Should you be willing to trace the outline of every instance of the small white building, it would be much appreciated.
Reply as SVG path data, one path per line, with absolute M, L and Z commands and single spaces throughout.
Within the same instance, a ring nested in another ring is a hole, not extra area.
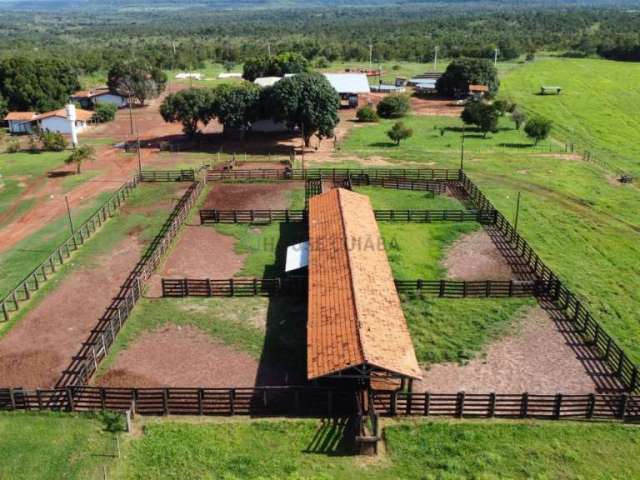
M 62 109 L 38 115 L 31 122 L 37 124 L 38 128 L 43 131 L 55 132 L 63 134 L 71 134 L 71 125 L 67 117 L 67 112 L 64 108 Z M 93 116 L 93 112 L 76 108 L 76 118 L 75 122 L 76 132 L 80 133 L 88 128 L 88 124 Z
M 270 87 L 274 85 L 282 79 L 284 77 L 275 76 L 272 76 L 268 77 L 259 77 L 254 80 L 254 84 L 256 84 L 264 88 L 265 87 Z
M 107 88 L 101 88 L 88 91 L 79 91 L 73 94 L 70 98 L 71 101 L 79 103 L 81 107 L 86 109 L 94 107 L 99 104 L 110 104 L 114 105 L 118 108 L 123 108 L 128 106 L 128 100 L 126 97 L 114 92 L 109 91 Z
M 175 75 L 175 78 L 181 80 L 192 79 L 200 81 L 204 78 L 202 73 L 192 72 L 180 72 Z
M 9 112 L 3 119 L 8 125 L 9 133 L 14 134 L 28 134 L 32 132 L 32 120 L 38 115 L 34 112 Z

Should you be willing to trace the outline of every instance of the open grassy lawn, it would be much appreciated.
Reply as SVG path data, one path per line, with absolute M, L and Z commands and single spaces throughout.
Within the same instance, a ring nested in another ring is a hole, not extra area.
M 142 244 L 149 244 L 157 234 L 170 212 L 169 208 L 148 211 L 153 206 L 172 197 L 176 185 L 171 183 L 159 183 L 157 184 L 140 184 L 132 193 L 128 200 L 112 219 L 108 222 L 75 253 L 72 260 L 59 267 L 56 274 L 38 291 L 33 294 L 29 303 L 21 303 L 21 310 L 12 317 L 9 322 L 0 323 L 0 337 L 4 334 L 32 308 L 63 281 L 74 269 L 91 267 L 99 256 L 108 254 L 118 243 L 130 235 L 137 234 Z M 28 237 L 15 247 L 0 256 L 0 292 L 5 293 L 12 288 L 69 236 L 67 229 L 67 218 L 63 217 Z M 74 218 L 76 226 L 91 215 L 110 194 L 104 194 L 96 200 L 92 208 L 86 208 Z
M 401 190 L 391 188 L 371 187 L 354 187 L 355 192 L 369 196 L 373 209 L 379 210 L 443 210 L 447 209 L 460 210 L 465 208 L 463 204 L 456 199 L 447 195 L 432 195 L 430 192 Z
M 640 102 L 640 90 L 636 87 L 640 82 L 640 63 L 618 62 L 594 59 L 572 59 L 544 58 L 515 69 L 503 78 L 500 95 L 521 104 L 528 112 L 542 115 L 554 121 L 554 136 L 575 143 L 582 149 L 595 151 L 595 160 L 613 171 L 630 171 L 640 176 L 640 132 L 638 128 L 638 106 Z M 541 85 L 561 86 L 563 90 L 560 96 L 537 96 Z
M 355 154 L 363 158 L 378 156 L 400 163 L 407 162 L 432 165 L 436 165 L 441 168 L 459 168 L 464 123 L 459 119 L 454 117 L 428 116 L 414 116 L 410 115 L 400 120 L 413 130 L 413 136 L 397 146 L 388 137 L 386 133 L 397 120 L 384 120 L 351 130 L 350 135 L 341 143 L 341 152 L 348 155 Z M 464 142 L 465 158 L 507 157 L 513 155 L 526 156 L 538 153 L 560 152 L 564 150 L 564 146 L 551 141 L 544 141 L 535 146 L 522 130 L 517 131 L 509 118 L 500 118 L 499 131 L 486 136 L 471 127 L 464 127 Z
M 0 464 L 0 478 L 22 480 L 67 479 L 90 480 L 103 478 L 103 467 L 111 464 L 117 455 L 116 438 L 105 430 L 105 424 L 98 416 L 74 414 L 16 412 L 14 413 L 0 413 L 0 438 L 2 438 L 2 460 Z
M 144 437 L 127 441 L 122 461 L 111 472 L 112 477 L 118 479 L 223 479 L 360 479 L 364 478 L 387 479 L 547 479 L 611 479 L 636 478 L 640 473 L 638 463 L 632 460 L 640 454 L 640 432 L 637 428 L 620 425 L 518 422 L 427 422 L 423 421 L 394 423 L 385 428 L 386 452 L 381 458 L 373 459 L 344 456 L 338 429 L 318 421 L 279 421 L 227 422 L 198 424 L 157 420 L 146 423 Z

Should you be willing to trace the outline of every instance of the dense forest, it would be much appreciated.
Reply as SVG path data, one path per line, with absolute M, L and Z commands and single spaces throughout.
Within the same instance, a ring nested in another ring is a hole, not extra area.
M 269 49 L 274 55 L 286 51 L 299 53 L 312 61 L 361 61 L 369 59 L 369 44 L 373 46 L 374 62 L 397 60 L 427 62 L 432 60 L 437 45 L 440 57 L 492 57 L 497 47 L 502 61 L 544 50 L 572 56 L 600 55 L 609 59 L 640 60 L 640 10 L 608 7 L 524 7 L 508 2 L 461 2 L 396 5 L 384 7 L 338 7 L 315 9 L 272 8 L 241 10 L 225 10 L 202 7 L 208 3 L 182 4 L 174 10 L 157 8 L 142 12 L 133 7 L 108 9 L 63 11 L 62 6 L 75 2 L 59 2 L 61 11 L 9 9 L 10 3 L 0 2 L 0 60 L 13 57 L 30 58 L 34 60 L 53 59 L 67 63 L 81 73 L 105 71 L 118 61 L 140 60 L 162 69 L 200 68 L 205 61 L 241 63 Z M 51 5 L 50 1 L 26 3 L 22 5 L 41 6 Z M 88 0 L 81 5 L 96 5 L 92 0 Z M 114 5 L 122 7 L 127 2 L 117 1 Z

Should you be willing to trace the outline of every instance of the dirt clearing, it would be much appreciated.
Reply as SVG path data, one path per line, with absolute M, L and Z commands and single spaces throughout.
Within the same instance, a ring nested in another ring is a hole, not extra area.
M 120 242 L 111 253 L 98 258 L 91 268 L 84 268 L 72 273 L 65 279 L 15 326 L 7 334 L 0 342 L 0 377 L 3 385 L 14 385 L 29 388 L 52 388 L 96 323 L 112 300 L 117 295 L 121 285 L 141 255 L 142 247 L 135 237 L 129 237 Z
M 97 380 L 97 385 L 115 387 L 207 387 L 211 388 L 222 387 L 250 387 L 255 385 L 258 377 L 259 367 L 258 361 L 246 353 L 238 351 L 214 339 L 198 328 L 168 325 L 158 330 L 141 335 L 127 350 L 120 353 L 112 368 L 104 375 Z
M 204 208 L 223 210 L 249 210 L 286 209 L 290 207 L 291 201 L 290 196 L 294 190 L 300 189 L 304 189 L 304 184 L 300 182 L 287 181 L 276 183 L 234 184 L 217 183 L 213 185 L 212 189 L 205 202 Z
M 472 360 L 466 365 L 447 363 L 435 365 L 423 373 L 423 380 L 414 386 L 415 391 L 428 391 L 436 393 L 464 391 L 468 393 L 515 393 L 530 392 L 538 394 L 554 394 L 560 392 L 567 394 L 581 394 L 594 392 L 597 387 L 585 367 L 556 324 L 542 308 L 536 306 L 531 309 L 523 320 L 514 327 L 514 332 L 488 347 L 485 357 Z
M 244 264 L 246 255 L 235 254 L 235 248 L 236 238 L 221 234 L 212 228 L 199 226 L 184 226 L 180 237 L 161 270 L 153 275 L 149 281 L 150 287 L 146 295 L 150 297 L 160 297 L 162 293 L 161 288 L 161 278 L 222 279 L 234 277 Z
M 488 234 L 483 229 L 476 232 L 463 236 L 452 245 L 446 254 L 444 265 L 448 273 L 448 278 L 455 280 L 475 281 L 490 280 L 510 280 L 515 278 L 510 266 L 507 261 L 497 248 Z

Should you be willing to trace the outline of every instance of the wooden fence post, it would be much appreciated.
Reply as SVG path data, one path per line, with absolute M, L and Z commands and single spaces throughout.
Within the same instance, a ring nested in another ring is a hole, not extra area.
M 430 414 L 430 393 L 426 392 L 425 391 L 424 398 L 424 415 L 427 416 Z
M 629 396 L 627 393 L 623 393 L 620 398 L 619 409 L 618 407 L 617 417 L 622 420 L 624 420 L 625 419 L 628 402 Z
M 521 406 L 520 417 L 525 419 L 528 415 L 528 409 L 529 397 L 528 392 L 524 392 L 522 395 L 521 402 Z
M 561 414 L 561 408 L 563 396 L 561 393 L 557 393 L 555 397 L 553 416 L 554 419 L 559 419 Z
M 391 395 L 390 404 L 390 415 L 392 416 L 396 416 L 397 412 L 397 391 L 393 391 Z
M 202 416 L 204 412 L 204 404 L 203 406 L 204 398 L 204 389 L 202 388 L 198 388 L 197 392 L 198 406 L 198 415 Z
M 464 391 L 463 391 L 459 392 L 458 392 L 456 400 L 456 417 L 461 418 L 464 416 L 465 393 Z
M 596 398 L 595 394 L 591 393 L 590 395 L 589 393 L 589 402 L 587 406 L 586 417 L 587 419 L 591 419 L 593 418 L 596 402 Z
M 14 410 L 16 409 L 16 406 L 15 393 L 13 388 L 9 388 L 9 394 L 11 406 L 11 409 Z
M 636 389 L 638 381 L 638 367 L 634 365 L 633 369 L 629 388 L 630 392 L 632 392 Z
M 164 387 L 163 392 L 163 413 L 165 416 L 169 415 L 170 411 L 169 406 L 169 389 Z
M 68 411 L 73 411 L 75 410 L 75 406 L 73 398 L 72 390 L 71 386 L 66 388 L 66 392 L 68 407 Z
M 233 388 L 229 390 L 230 414 L 231 416 L 235 415 L 235 389 Z
M 492 391 L 489 395 L 489 399 L 488 416 L 490 418 L 495 416 L 496 408 L 496 393 Z

